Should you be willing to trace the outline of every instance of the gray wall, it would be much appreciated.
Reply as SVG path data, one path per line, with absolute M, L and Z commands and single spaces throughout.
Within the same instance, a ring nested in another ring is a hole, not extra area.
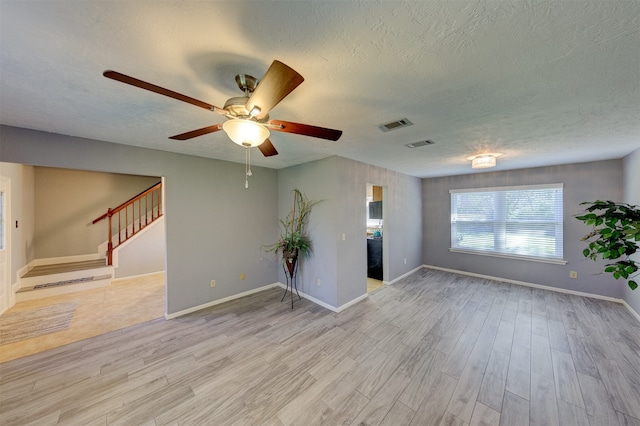
M 602 199 L 621 200 L 623 196 L 623 183 L 622 160 L 605 161 L 497 172 L 490 172 L 423 180 L 423 249 L 424 263 L 428 265 L 560 288 L 618 298 L 622 297 L 621 285 L 609 275 L 601 274 L 603 263 L 590 261 L 581 255 L 586 243 L 579 240 L 590 231 L 583 223 L 575 219 L 575 215 L 582 212 L 581 202 Z M 450 189 L 493 187 L 549 183 L 564 183 L 564 259 L 569 262 L 565 265 L 559 265 L 450 252 Z M 578 279 L 569 279 L 569 271 L 578 271 Z
M 165 218 L 161 217 L 146 227 L 138 234 L 136 238 L 130 239 L 122 245 L 117 247 L 114 253 L 114 266 L 117 266 L 114 271 L 114 277 L 119 278 L 127 277 L 165 271 L 166 243 L 166 237 L 164 219 Z
M 277 215 L 277 171 L 254 167 L 249 189 L 244 188 L 244 164 L 233 163 L 60 135 L 0 125 L 0 161 L 52 167 L 165 177 L 165 218 L 167 245 L 166 279 L 167 283 L 168 315 L 176 312 L 276 282 L 277 271 L 272 262 L 266 260 L 260 246 L 276 239 L 277 233 L 274 221 Z M 212 279 L 218 280 L 215 288 L 209 287 Z M 242 282 L 239 275 L 244 272 L 247 278 Z
M 314 246 L 313 258 L 306 262 L 300 270 L 299 284 L 302 291 L 335 307 L 339 307 L 366 293 L 367 260 L 366 251 L 366 185 L 369 183 L 385 187 L 385 231 L 384 238 L 387 249 L 384 277 L 386 281 L 391 281 L 422 265 L 421 240 L 420 232 L 422 224 L 421 179 L 341 157 L 332 157 L 311 163 L 280 170 L 278 174 L 279 212 L 281 218 L 290 210 L 292 188 L 298 188 L 306 194 L 308 198 L 325 200 L 312 213 L 309 230 Z M 284 283 L 284 273 L 280 271 L 280 281 Z M 317 286 L 317 279 L 321 279 L 321 286 Z
M 336 251 L 338 237 L 336 236 L 339 204 L 338 193 L 338 164 L 337 157 L 331 157 L 325 159 L 283 169 L 278 171 L 278 218 L 285 218 L 292 208 L 294 187 L 300 189 L 309 200 L 322 200 L 322 202 L 314 207 L 310 216 L 307 232 L 312 241 L 312 256 L 308 259 L 303 259 L 299 266 L 297 282 L 298 288 L 305 293 L 334 307 L 338 306 L 337 298 L 338 278 L 338 257 Z M 285 284 L 286 276 L 282 268 L 278 263 L 279 281 Z M 322 285 L 316 285 L 319 278 Z
M 640 148 L 624 158 L 624 202 L 635 205 L 640 206 Z M 633 291 L 625 284 L 623 287 L 623 299 L 640 315 L 640 288 Z M 640 263 L 640 253 L 636 253 L 633 259 Z M 640 275 L 635 277 L 635 282 L 640 282 Z
M 339 233 L 346 232 L 349 237 L 346 241 L 340 241 L 338 248 L 339 270 L 338 268 L 339 283 L 338 306 L 344 304 L 366 292 L 367 259 L 366 238 L 366 189 L 367 183 L 384 187 L 383 211 L 384 221 L 383 247 L 385 260 L 384 267 L 384 281 L 391 282 L 422 264 L 422 240 L 421 236 L 422 216 L 421 179 L 364 163 L 344 158 L 339 158 L 340 206 L 338 219 Z
M 11 234 L 11 245 L 9 249 L 11 258 L 10 273 L 11 285 L 17 284 L 17 272 L 24 266 L 35 259 L 34 240 L 34 167 L 25 165 L 0 162 L 0 175 L 11 179 L 11 222 L 9 227 Z M 14 227 L 17 220 L 19 224 L 18 228 Z M 0 144 L 4 142 L 0 137 Z
M 96 254 L 98 246 L 108 240 L 108 221 L 104 220 L 94 225 L 92 221 L 106 212 L 108 208 L 113 208 L 124 202 L 160 181 L 159 177 L 141 176 L 55 168 L 51 167 L 35 167 L 35 254 L 37 259 L 88 254 Z

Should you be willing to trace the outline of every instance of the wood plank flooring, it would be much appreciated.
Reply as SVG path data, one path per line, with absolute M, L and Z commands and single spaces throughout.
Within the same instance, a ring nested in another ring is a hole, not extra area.
M 272 289 L 170 321 L 159 319 L 0 364 L 0 423 L 4 425 L 114 425 L 371 425 L 640 425 L 640 323 L 620 304 L 424 269 L 397 283 L 375 291 L 370 297 L 337 315 L 303 299 L 292 312 L 286 303 L 280 303 L 281 289 Z

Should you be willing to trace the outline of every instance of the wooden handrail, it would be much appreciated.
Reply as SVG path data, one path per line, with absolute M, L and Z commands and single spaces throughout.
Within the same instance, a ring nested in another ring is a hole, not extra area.
M 162 216 L 161 191 L 162 183 L 160 182 L 131 198 L 125 202 L 114 208 L 109 208 L 106 213 L 95 219 L 92 223 L 94 224 L 108 217 L 108 232 L 107 261 L 108 265 L 112 265 L 113 250 L 133 236 L 145 227 Z M 113 242 L 114 228 L 114 217 L 117 217 L 117 241 Z M 125 214 L 124 227 L 122 226 L 121 213 L 124 209 Z M 136 225 L 136 208 L 135 203 L 137 203 L 137 228 Z M 129 210 L 131 210 L 131 223 L 129 220 Z M 144 199 L 144 209 L 141 207 Z M 151 202 L 149 206 L 149 197 L 151 197 Z
M 158 181 L 158 183 L 143 191 L 137 195 L 124 202 L 110 211 L 114 214 L 118 212 L 133 202 L 145 196 L 149 193 L 153 191 L 157 190 L 161 187 L 162 183 Z M 109 209 L 107 212 L 92 221 L 92 224 L 95 224 L 100 221 L 108 217 Z

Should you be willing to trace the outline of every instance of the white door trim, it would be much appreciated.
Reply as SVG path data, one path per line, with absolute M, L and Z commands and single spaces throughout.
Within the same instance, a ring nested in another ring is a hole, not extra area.
M 11 181 L 8 177 L 0 176 L 0 192 L 4 193 L 4 246 L 0 251 L 0 278 L 0 314 L 15 304 L 15 295 L 13 291 L 11 280 L 11 216 Z

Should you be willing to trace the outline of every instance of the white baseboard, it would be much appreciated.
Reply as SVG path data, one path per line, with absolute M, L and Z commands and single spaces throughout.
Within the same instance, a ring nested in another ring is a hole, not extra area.
M 470 276 L 498 281 L 535 288 L 573 295 L 592 298 L 609 301 L 617 303 L 624 303 L 623 299 L 620 299 L 606 296 L 590 293 L 582 292 L 537 284 L 491 276 L 446 268 L 428 265 L 421 265 L 425 268 L 437 270 L 454 273 L 462 275 Z
M 392 285 L 401 280 L 420 270 L 421 269 L 423 269 L 424 265 L 422 265 L 400 276 L 389 282 L 383 282 L 383 284 L 388 285 Z
M 316 304 L 334 312 L 338 312 L 337 308 L 327 303 L 307 294 L 301 291 L 298 291 L 301 297 L 302 297 Z M 286 285 L 280 282 L 278 282 L 275 284 L 283 289 L 287 289 Z
M 142 278 L 147 276 L 151 276 L 156 275 L 163 274 L 166 272 L 163 270 L 160 271 L 152 272 L 134 275 L 123 277 L 114 278 L 113 277 L 112 282 L 117 282 L 131 279 Z
M 213 306 L 240 298 L 276 287 L 281 287 L 282 289 L 286 289 L 286 285 L 280 282 L 279 282 L 261 287 L 221 299 L 213 301 L 177 312 L 171 314 L 165 313 L 165 319 L 169 320 Z M 306 299 L 333 312 L 340 312 L 357 303 L 369 297 L 367 293 L 346 303 L 337 308 L 309 295 L 306 294 L 300 290 L 299 294 Z
M 366 293 L 342 305 L 337 308 L 336 312 L 341 312 L 346 309 L 359 302 L 368 298 L 370 294 Z
M 338 313 L 363 300 L 368 298 L 368 292 L 338 307 L 333 306 L 325 302 L 307 294 L 302 291 L 298 291 L 300 296 L 310 301 L 331 311 Z M 287 288 L 285 284 L 278 282 L 277 285 L 283 289 Z
M 622 303 L 636 319 L 640 322 L 640 314 L 637 313 L 623 298 Z
M 271 284 L 251 290 L 233 295 L 225 298 L 212 301 L 207 303 L 183 310 L 173 313 L 169 314 L 165 312 L 165 319 L 168 320 L 172 319 L 207 308 L 213 306 L 237 299 L 243 297 L 256 293 L 270 289 L 278 285 L 278 283 L 274 283 L 276 284 Z

